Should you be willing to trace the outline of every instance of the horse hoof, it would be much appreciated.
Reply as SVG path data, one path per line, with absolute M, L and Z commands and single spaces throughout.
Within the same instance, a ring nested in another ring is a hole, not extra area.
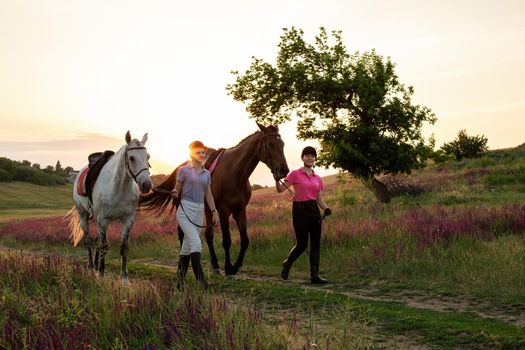
M 121 284 L 124 286 L 129 286 L 132 284 L 130 283 L 128 278 L 121 278 Z
M 222 272 L 220 268 L 214 268 L 213 271 L 215 275 L 222 275 Z

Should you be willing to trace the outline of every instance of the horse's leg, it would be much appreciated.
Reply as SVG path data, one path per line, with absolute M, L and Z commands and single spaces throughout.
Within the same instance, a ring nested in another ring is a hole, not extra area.
M 127 264 L 129 247 L 128 244 L 129 234 L 134 223 L 134 216 L 130 217 L 123 222 L 123 226 L 121 236 L 120 252 L 122 264 L 121 269 L 121 280 L 122 284 L 129 284 L 128 275 Z
M 225 253 L 225 265 L 224 269 L 226 275 L 234 275 L 233 270 L 233 266 L 231 262 L 230 254 L 231 240 L 231 236 L 229 226 L 229 212 L 228 215 L 220 215 L 220 222 L 223 241 L 223 246 Z
M 211 259 L 211 263 L 215 274 L 220 275 L 221 271 L 219 266 L 218 261 L 214 247 L 213 240 L 214 229 L 212 225 L 211 227 L 212 221 L 212 216 L 211 212 L 206 212 L 206 222 L 208 226 L 205 231 L 205 236 L 206 240 L 209 250 Z
M 98 236 L 97 247 L 97 251 L 95 259 L 97 258 L 97 255 L 99 255 L 98 270 L 102 276 L 104 274 L 105 266 L 105 257 L 108 250 L 108 246 L 106 238 L 106 231 L 108 223 L 106 222 L 98 222 L 98 229 L 99 231 Z
M 233 213 L 233 217 L 236 222 L 240 235 L 240 249 L 239 254 L 233 268 L 233 273 L 236 274 L 242 265 L 245 254 L 249 244 L 249 240 L 247 232 L 246 210 L 244 207 L 242 210 Z
M 177 229 L 178 233 L 179 242 L 182 248 L 182 246 L 184 236 L 184 232 L 182 230 L 180 226 L 179 225 Z
M 79 219 L 81 227 L 83 231 L 83 243 L 88 252 L 88 267 L 91 271 L 94 267 L 93 256 L 93 244 L 91 239 L 89 235 L 89 213 L 88 213 L 84 211 L 80 213 L 79 214 Z

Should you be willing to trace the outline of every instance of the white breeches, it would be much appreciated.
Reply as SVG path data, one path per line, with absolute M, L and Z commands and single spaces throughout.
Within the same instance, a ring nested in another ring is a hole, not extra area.
M 202 246 L 199 234 L 201 229 L 190 222 L 190 220 L 199 225 L 203 225 L 204 217 L 204 203 L 197 203 L 186 200 L 181 200 L 182 208 L 180 205 L 176 214 L 178 224 L 184 233 L 183 243 L 181 248 L 180 255 L 190 255 L 191 253 L 202 252 Z

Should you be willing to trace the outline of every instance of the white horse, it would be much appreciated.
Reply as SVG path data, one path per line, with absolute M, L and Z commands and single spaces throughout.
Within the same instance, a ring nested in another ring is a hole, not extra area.
M 121 279 L 123 284 L 128 283 L 127 261 L 128 249 L 128 240 L 130 232 L 135 220 L 136 209 L 139 201 L 140 193 L 148 193 L 152 186 L 149 170 L 149 157 L 145 145 L 147 141 L 147 133 L 143 136 L 142 141 L 132 139 L 128 130 L 125 137 L 126 142 L 103 167 L 95 183 L 92 194 L 93 204 L 89 201 L 88 197 L 79 195 L 76 190 L 79 176 L 86 167 L 81 170 L 75 180 L 73 190 L 73 198 L 75 205 L 68 213 L 69 225 L 72 232 L 70 237 L 75 247 L 82 238 L 88 251 L 88 268 L 98 270 L 103 276 L 105 265 L 105 256 L 108 250 L 108 245 L 106 239 L 106 232 L 108 224 L 115 220 L 119 220 L 122 224 L 120 251 L 122 260 Z M 89 221 L 91 212 L 98 225 L 98 234 L 95 249 L 95 258 L 93 261 L 93 245 L 89 233 Z

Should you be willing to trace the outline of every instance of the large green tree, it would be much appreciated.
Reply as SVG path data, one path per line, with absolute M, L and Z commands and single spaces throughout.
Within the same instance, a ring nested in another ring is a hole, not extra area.
M 298 137 L 305 140 L 317 139 L 321 146 L 318 163 L 349 171 L 374 189 L 379 199 L 386 202 L 390 200 L 387 188 L 375 176 L 383 174 L 410 173 L 413 169 L 421 167 L 431 153 L 431 141 L 428 145 L 420 132 L 425 121 L 432 124 L 437 120 L 429 108 L 412 103 L 413 88 L 400 83 L 395 72 L 395 66 L 391 59 L 382 57 L 374 51 L 348 53 L 339 31 L 332 31 L 330 36 L 323 27 L 312 43 L 305 42 L 303 30 L 292 28 L 283 30 L 275 66 L 254 57 L 249 68 L 242 75 L 235 71 L 236 81 L 227 86 L 228 93 L 236 100 L 244 103 L 251 117 L 262 123 L 282 123 L 296 116 Z

